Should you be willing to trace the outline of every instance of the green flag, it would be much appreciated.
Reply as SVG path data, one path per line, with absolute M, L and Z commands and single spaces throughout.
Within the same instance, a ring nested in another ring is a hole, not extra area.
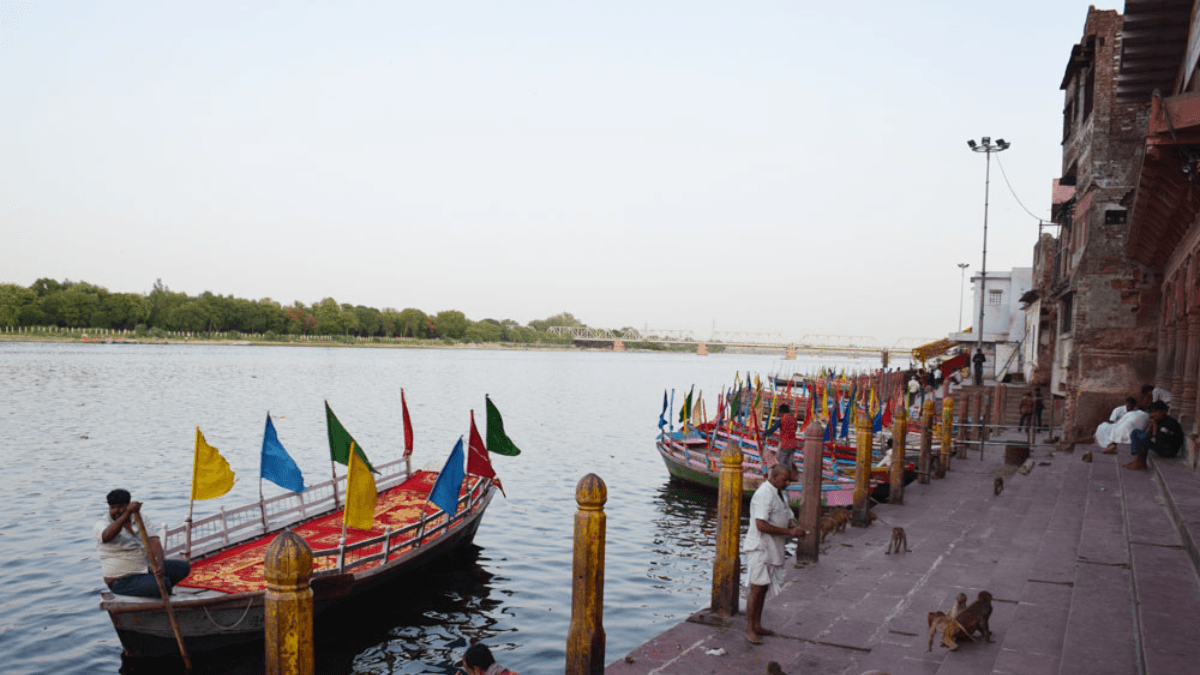
M 690 419 L 692 411 L 692 397 L 694 389 L 694 384 L 687 395 L 681 408 L 679 420 L 679 424 L 686 424 Z
M 358 444 L 340 423 L 326 401 L 327 428 L 332 460 L 348 466 L 349 454 L 352 443 L 356 453 L 373 473 L 377 473 L 367 458 L 361 444 Z
M 489 398 L 485 396 L 487 423 L 487 447 L 489 451 L 502 455 L 515 456 L 520 454 L 520 450 L 505 433 L 501 416 L 498 410 Z

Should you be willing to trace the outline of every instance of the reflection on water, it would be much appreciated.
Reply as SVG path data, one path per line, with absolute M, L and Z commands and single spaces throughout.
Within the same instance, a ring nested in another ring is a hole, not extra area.
M 229 496 L 196 504 L 197 517 L 256 500 L 263 419 L 270 410 L 281 440 L 311 483 L 329 476 L 323 403 L 328 402 L 374 460 L 400 456 L 399 388 L 404 386 L 417 434 L 414 466 L 440 467 L 458 437 L 466 433 L 471 408 L 482 414 L 484 392 L 501 408 L 508 433 L 522 449 L 520 457 L 491 457 L 509 495 L 493 500 L 470 551 L 336 614 L 318 617 L 316 655 L 320 673 L 451 673 L 453 661 L 472 639 L 483 639 L 506 665 L 525 675 L 562 672 L 570 607 L 575 484 L 587 473 L 597 473 L 608 486 L 604 624 L 610 662 L 709 603 L 716 495 L 670 484 L 653 444 L 664 388 L 695 386 L 711 399 L 736 371 L 774 372 L 777 362 L 765 356 L 565 352 L 34 344 L 0 343 L 0 424 L 7 459 L 0 500 L 0 660 L 6 673 L 168 672 L 170 664 L 125 662 L 110 620 L 98 608 L 101 583 L 90 525 L 105 512 L 104 493 L 115 487 L 129 488 L 157 522 L 179 523 L 187 514 L 193 439 L 198 424 L 240 477 Z M 209 673 L 262 673 L 260 647 L 195 661 Z

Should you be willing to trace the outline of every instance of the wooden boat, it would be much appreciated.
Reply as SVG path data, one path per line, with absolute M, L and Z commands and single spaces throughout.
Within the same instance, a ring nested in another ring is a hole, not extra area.
M 438 475 L 430 471 L 411 472 L 404 459 L 378 466 L 375 528 L 369 531 L 349 530 L 346 543 L 339 543 L 342 513 L 335 499 L 333 479 L 313 486 L 300 493 L 287 493 L 199 520 L 188 526 L 166 528 L 159 534 L 167 557 L 188 557 L 193 572 L 175 588 L 170 603 L 191 654 L 263 639 L 265 582 L 262 571 L 265 548 L 286 527 L 303 536 L 313 550 L 314 570 L 312 589 L 317 613 L 450 554 L 471 542 L 496 489 L 492 480 L 468 474 L 460 492 L 457 513 L 452 517 L 425 501 Z M 127 655 L 152 657 L 179 654 L 162 598 L 138 598 L 103 592 L 100 607 L 108 612 Z M 345 476 L 338 476 L 339 495 L 345 496 Z
M 672 479 L 713 490 L 718 490 L 722 451 L 730 443 L 736 443 L 743 454 L 743 496 L 749 499 L 765 479 L 768 467 L 763 460 L 764 453 L 756 441 L 737 434 L 729 434 L 722 430 L 709 442 L 713 430 L 711 424 L 687 431 L 662 432 L 655 445 Z M 822 506 L 852 505 L 856 464 L 856 448 L 826 442 L 822 460 Z M 890 467 L 877 466 L 871 469 L 871 490 L 889 481 Z M 907 461 L 904 468 L 904 484 L 909 484 L 917 477 L 916 465 Z M 790 501 L 798 501 L 803 488 L 797 484 L 786 488 L 790 495 Z M 794 455 L 797 468 L 803 475 L 804 468 L 801 446 Z M 768 458 L 774 456 L 778 444 L 767 444 L 766 454 Z

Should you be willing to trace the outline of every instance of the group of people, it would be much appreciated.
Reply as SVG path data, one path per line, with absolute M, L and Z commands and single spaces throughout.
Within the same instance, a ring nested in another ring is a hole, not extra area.
M 1119 444 L 1129 444 L 1134 460 L 1122 466 L 1131 470 L 1147 470 L 1146 461 L 1150 452 L 1165 458 L 1176 457 L 1184 444 L 1184 433 L 1178 421 L 1169 414 L 1172 397 L 1170 392 L 1160 387 L 1144 385 L 1139 397 L 1127 397 L 1123 404 L 1113 409 L 1108 419 L 1097 427 L 1094 441 L 1103 447 L 1103 454 L 1115 454 Z

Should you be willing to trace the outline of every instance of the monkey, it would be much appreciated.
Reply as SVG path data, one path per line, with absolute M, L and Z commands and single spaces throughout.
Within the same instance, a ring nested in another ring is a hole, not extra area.
M 1005 486 L 1003 478 L 997 475 L 994 480 L 994 495 L 999 496 L 1003 491 Z
M 940 456 L 931 457 L 932 461 L 931 470 L 934 478 L 941 479 L 945 477 L 946 473 L 945 469 L 942 465 Z
M 868 523 L 872 523 L 879 518 L 878 514 L 872 511 L 868 511 Z
M 775 661 L 769 661 L 767 665 L 767 675 L 787 675 L 782 669 L 779 663 Z
M 978 630 L 986 642 L 993 642 L 989 625 L 989 619 L 992 613 L 992 595 L 986 591 L 981 591 L 978 595 L 976 600 L 957 615 L 956 620 L 959 624 L 950 639 L 953 643 L 957 638 L 967 637 L 974 640 L 973 635 Z M 952 651 L 958 648 L 956 641 L 954 645 L 948 649 Z
M 944 612 L 939 610 L 928 614 L 928 625 L 929 629 L 926 653 L 931 651 L 934 638 L 939 632 L 945 635 L 952 625 L 951 620 Z
M 948 613 L 940 611 L 928 613 L 929 632 L 926 652 L 930 652 L 935 635 L 942 633 L 942 645 L 952 651 L 958 647 L 954 639 L 955 634 L 963 629 L 956 617 L 966 605 L 966 595 L 961 593 L 957 597 L 955 604 Z M 967 635 L 971 640 L 975 641 L 974 637 Z
M 888 548 L 885 554 L 890 554 L 893 550 L 897 553 L 904 552 L 910 552 L 907 543 L 906 533 L 902 527 L 893 527 L 891 537 L 889 541 Z
M 1092 451 L 1089 450 L 1081 455 L 1081 460 L 1090 464 L 1093 460 L 1093 456 Z
M 833 517 L 835 525 L 835 532 L 844 532 L 851 519 L 851 513 L 849 509 L 842 508 L 834 511 Z
M 822 516 L 819 520 L 819 529 L 820 533 L 819 538 L 819 543 L 822 543 L 827 536 L 834 531 L 836 524 L 833 516 Z
M 947 612 L 948 616 L 953 619 L 957 618 L 967 606 L 967 596 L 963 593 L 959 593 L 956 597 L 955 603 L 953 605 Z

